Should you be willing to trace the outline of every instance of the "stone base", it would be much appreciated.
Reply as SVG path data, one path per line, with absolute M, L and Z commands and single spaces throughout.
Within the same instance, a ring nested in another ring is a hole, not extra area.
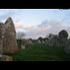
M 13 60 L 12 57 L 6 55 L 2 55 L 4 56 L 0 57 L 0 61 L 12 61 Z

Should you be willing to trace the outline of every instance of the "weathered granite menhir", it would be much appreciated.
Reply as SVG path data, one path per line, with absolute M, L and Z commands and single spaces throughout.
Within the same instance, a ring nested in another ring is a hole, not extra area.
M 16 39 L 16 33 L 14 25 L 11 17 L 9 17 L 6 21 L 5 23 L 0 23 L 0 54 L 9 53 L 17 53 L 18 51 L 18 47 Z

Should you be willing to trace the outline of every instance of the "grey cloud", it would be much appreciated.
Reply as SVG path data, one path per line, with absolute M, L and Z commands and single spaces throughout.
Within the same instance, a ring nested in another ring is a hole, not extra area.
M 38 38 L 40 36 L 44 37 L 50 33 L 57 34 L 62 30 L 64 29 L 68 30 L 68 27 L 61 21 L 55 20 L 49 20 L 51 21 L 46 20 L 44 21 L 39 25 L 37 27 L 38 29 L 31 28 L 27 33 L 26 33 L 28 37 L 33 37 Z M 48 26 L 52 26 L 49 28 L 47 28 Z M 44 30 L 41 28 L 46 28 Z M 63 26 L 65 25 L 66 27 Z M 39 30 L 40 29 L 42 30 Z
M 48 21 L 48 20 L 43 21 L 39 26 L 40 27 L 42 27 L 53 26 L 51 27 L 56 26 L 61 26 L 62 25 L 61 21 L 58 21 L 55 19 L 51 20 Z

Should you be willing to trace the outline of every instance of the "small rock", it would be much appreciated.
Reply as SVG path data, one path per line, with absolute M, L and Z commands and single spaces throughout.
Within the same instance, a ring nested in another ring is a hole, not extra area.
M 0 61 L 13 61 L 13 58 L 9 56 L 5 55 L 3 55 L 0 59 Z

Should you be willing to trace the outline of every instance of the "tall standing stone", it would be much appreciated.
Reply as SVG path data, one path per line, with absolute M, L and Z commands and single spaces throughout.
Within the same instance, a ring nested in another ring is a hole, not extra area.
M 4 24 L 0 23 L 0 55 L 4 54 L 3 53 L 3 41 L 4 33 L 3 35 L 4 31 L 3 28 L 4 30 L 3 25 Z
M 16 38 L 16 33 L 15 28 L 13 22 L 11 18 L 7 18 L 9 19 L 6 21 L 4 26 L 5 28 L 4 38 L 3 43 L 3 49 L 4 53 L 14 53 L 18 52 L 18 48 Z

